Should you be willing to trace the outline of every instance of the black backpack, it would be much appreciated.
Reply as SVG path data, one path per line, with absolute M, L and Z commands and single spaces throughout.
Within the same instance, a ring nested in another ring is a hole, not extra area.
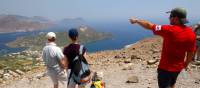
M 90 78 L 91 71 L 90 71 L 88 63 L 83 55 L 83 47 L 85 46 L 81 45 L 80 44 L 79 55 L 78 54 L 72 62 L 71 72 L 69 78 L 70 80 L 71 76 L 77 84 L 85 83 L 86 82 L 90 81 L 91 76 Z

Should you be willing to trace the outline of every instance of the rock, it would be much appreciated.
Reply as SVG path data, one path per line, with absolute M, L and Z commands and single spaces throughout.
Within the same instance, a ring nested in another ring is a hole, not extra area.
M 27 72 L 31 70 L 33 68 L 29 66 L 27 66 L 23 68 L 25 72 Z
M 0 79 L 0 83 L 3 83 L 3 79 L 1 77 Z
M 192 69 L 196 69 L 198 67 L 196 65 L 192 65 L 190 66 Z
M 113 57 L 117 59 L 118 58 L 122 58 L 118 55 L 117 55 Z
M 43 60 L 41 56 L 40 58 L 36 58 L 36 61 L 43 62 Z
M 135 68 L 132 66 L 127 66 L 129 67 L 125 67 L 121 70 L 133 70 Z
M 3 74 L 3 80 L 8 80 L 12 78 L 12 75 L 8 74 L 10 73 L 7 73 Z
M 28 57 L 25 59 L 29 60 L 33 60 L 33 58 L 32 57 Z
M 4 70 L 0 70 L 0 75 L 3 75 L 4 74 Z
M 195 83 L 196 84 L 200 84 L 200 80 L 199 79 L 195 80 L 194 84 Z
M 46 76 L 46 73 L 40 73 L 36 75 L 35 74 L 34 78 L 41 79 L 41 78 Z
M 22 71 L 18 69 L 16 71 L 19 75 L 23 75 L 26 74 Z
M 136 55 L 131 55 L 131 60 L 136 59 L 142 59 Z
M 131 59 L 127 59 L 123 62 L 126 63 L 131 63 Z
M 152 49 L 152 53 L 155 54 L 155 53 L 159 53 L 161 51 L 158 49 Z
M 32 51 L 32 55 L 31 53 L 32 56 L 30 57 L 35 58 L 39 58 L 40 56 L 39 52 L 37 51 Z
M 131 78 L 130 76 L 126 82 L 127 83 L 138 83 L 139 81 L 138 77 L 136 76 L 131 76 Z
M 148 60 L 147 63 L 148 65 L 152 65 L 158 62 L 158 59 L 151 59 L 153 60 Z
M 124 65 L 122 70 L 133 70 L 134 68 L 133 63 L 129 63 Z
M 192 63 L 195 65 L 200 66 L 200 61 L 196 61 Z
M 19 74 L 15 73 L 14 71 L 8 70 L 9 74 L 13 75 L 13 77 L 19 77 Z

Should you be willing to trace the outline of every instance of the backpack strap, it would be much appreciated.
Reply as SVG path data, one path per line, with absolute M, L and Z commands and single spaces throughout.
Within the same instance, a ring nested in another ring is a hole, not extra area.
M 83 54 L 83 50 L 84 46 L 82 45 L 80 45 L 79 51 L 79 55 L 82 55 Z M 69 82 L 72 76 L 73 72 L 73 70 L 71 70 L 68 80 L 68 84 L 69 86 Z M 79 59 L 79 56 L 76 56 L 73 61 L 73 62 L 78 59 Z M 75 83 L 80 84 L 78 82 Z
M 80 45 L 79 52 L 80 56 L 81 55 L 83 54 L 83 50 L 84 46 L 82 45 Z
M 83 50 L 84 46 L 82 45 L 80 45 L 79 51 L 79 55 L 82 55 L 83 54 Z M 80 58 L 78 57 L 80 56 L 76 56 L 73 61 L 74 61 Z

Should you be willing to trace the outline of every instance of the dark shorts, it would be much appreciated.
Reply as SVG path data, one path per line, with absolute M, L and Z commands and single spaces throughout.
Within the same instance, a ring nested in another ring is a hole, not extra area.
M 158 79 L 158 84 L 159 88 L 168 88 L 173 86 L 176 82 L 178 76 L 180 72 L 172 72 L 160 69 L 157 70 L 158 74 L 158 77 L 157 75 Z

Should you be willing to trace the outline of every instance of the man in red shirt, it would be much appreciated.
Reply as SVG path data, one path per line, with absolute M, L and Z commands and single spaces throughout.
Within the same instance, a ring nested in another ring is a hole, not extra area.
M 135 24 L 137 23 L 138 24 L 146 29 L 151 30 L 152 30 L 155 35 L 159 35 L 162 36 L 163 40 L 163 44 L 161 58 L 158 68 L 158 82 L 159 88 L 175 88 L 175 85 L 178 74 L 180 73 L 182 69 L 187 68 L 187 67 L 193 56 L 196 48 L 195 41 L 195 35 L 191 28 L 185 25 L 188 21 L 187 22 L 186 16 L 187 14 L 185 9 L 183 8 L 175 8 L 168 12 L 169 14 L 170 12 L 170 18 L 169 16 L 170 24 L 171 25 L 157 25 L 147 21 L 139 19 L 133 18 L 129 19 L 130 23 Z

